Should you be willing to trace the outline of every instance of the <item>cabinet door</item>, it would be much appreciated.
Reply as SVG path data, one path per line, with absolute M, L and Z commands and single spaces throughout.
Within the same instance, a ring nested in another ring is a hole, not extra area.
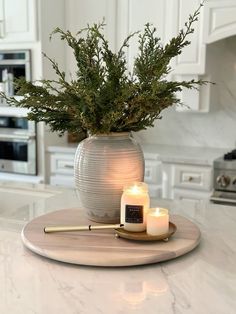
M 173 189 L 173 199 L 178 200 L 182 200 L 189 203 L 194 204 L 200 203 L 204 201 L 205 200 L 209 200 L 211 193 L 212 192 L 200 192 L 188 190 L 178 189 Z
M 181 54 L 180 54 L 175 58 L 174 73 L 176 75 L 192 75 L 193 73 L 198 74 L 204 74 L 205 49 L 205 47 L 201 41 L 202 31 L 201 27 L 203 23 L 203 13 L 204 8 L 202 8 L 198 17 L 198 21 L 193 24 L 192 27 L 194 30 L 193 34 L 189 35 L 187 39 L 192 43 L 184 48 Z M 175 36 L 179 33 L 180 29 L 185 28 L 184 24 L 188 21 L 189 15 L 193 14 L 200 4 L 202 0 L 182 0 L 176 1 L 174 0 L 172 6 L 172 21 L 168 20 L 169 24 L 171 22 L 173 26 L 173 35 Z
M 205 3 L 205 14 L 203 29 L 204 27 L 203 38 L 203 43 L 211 43 L 231 36 L 235 36 L 236 32 L 236 0 L 212 0 Z
M 162 184 L 163 188 L 163 197 L 165 198 L 176 199 L 191 200 L 195 201 L 196 200 L 209 198 L 211 194 L 212 189 L 213 175 L 212 167 L 208 166 L 191 165 L 175 164 L 163 163 L 162 170 L 163 168 L 163 180 Z
M 117 3 L 117 47 L 120 47 L 126 37 L 130 34 L 136 31 L 140 31 L 143 32 L 144 26 L 148 22 L 157 28 L 157 36 L 161 38 L 162 42 L 166 41 L 165 40 L 166 22 L 165 17 L 168 11 L 168 4 L 166 0 L 148 0 L 150 1 L 142 0 L 118 0 Z M 132 71 L 134 57 L 136 57 L 138 52 L 138 34 L 129 42 L 129 48 L 127 53 L 128 63 L 130 71 Z
M 202 7 L 198 19 L 192 26 L 194 30 L 193 34 L 190 34 L 187 39 L 192 43 L 183 49 L 182 53 L 175 58 L 173 62 L 173 66 L 172 79 L 181 81 L 184 80 L 188 81 L 193 79 L 197 81 L 201 78 L 205 80 L 211 80 L 210 77 L 205 76 L 205 64 L 206 46 L 203 44 L 202 39 L 204 13 L 205 7 Z M 205 112 L 209 112 L 209 91 L 210 85 L 204 85 L 197 90 L 193 89 L 183 89 L 178 95 L 182 103 L 187 106 L 176 106 L 177 111 L 182 111 Z M 200 4 L 202 0 L 172 0 L 172 5 L 171 10 L 172 18 L 166 21 L 172 25 L 172 36 L 176 36 L 184 26 L 185 22 L 187 22 L 190 14 L 193 14 Z
M 0 43 L 4 43 L 27 42 L 36 40 L 36 0 L 0 0 Z

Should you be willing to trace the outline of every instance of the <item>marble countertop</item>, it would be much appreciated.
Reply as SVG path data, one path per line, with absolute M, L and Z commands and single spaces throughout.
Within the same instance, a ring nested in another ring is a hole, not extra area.
M 167 163 L 173 163 L 190 164 L 207 166 L 211 166 L 216 158 L 220 157 L 224 154 L 230 150 L 220 148 L 200 147 L 180 146 L 160 145 L 146 144 L 142 144 L 143 152 L 144 150 L 144 155 L 146 159 L 155 159 L 160 160 Z
M 231 150 L 229 149 L 204 147 L 177 146 L 164 145 L 152 144 L 147 144 L 141 143 L 142 148 L 144 153 L 145 159 L 159 160 L 163 162 L 170 163 L 192 164 L 196 165 L 211 166 L 216 158 L 220 157 L 224 154 Z M 51 146 L 46 150 L 50 153 L 65 153 L 74 154 L 77 148 L 77 144 L 68 144 L 64 146 Z
M 88 313 L 143 313 L 153 314 L 160 313 L 174 314 L 181 313 L 195 313 L 234 314 L 236 306 L 236 270 L 235 266 L 236 256 L 236 207 L 231 207 L 206 203 L 199 205 L 193 205 L 178 201 L 158 200 L 152 200 L 152 205 L 159 205 L 169 208 L 171 213 L 178 213 L 188 218 L 198 225 L 202 234 L 200 245 L 192 252 L 173 260 L 152 265 L 117 268 L 104 268 L 72 265 L 58 262 L 36 255 L 23 246 L 20 233 L 24 225 L 35 217 L 55 210 L 67 208 L 79 208 L 79 201 L 76 195 L 75 191 L 41 185 L 29 184 L 13 184 L 9 182 L 2 182 L 0 186 L 0 291 L 1 298 L 0 307 L 0 313 L 21 314 L 61 313 L 65 314 Z

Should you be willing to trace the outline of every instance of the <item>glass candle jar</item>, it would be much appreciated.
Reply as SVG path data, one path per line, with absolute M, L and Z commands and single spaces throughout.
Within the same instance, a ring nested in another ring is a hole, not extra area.
M 146 183 L 140 182 L 136 182 L 124 187 L 123 192 L 121 199 L 121 224 L 124 224 L 124 229 L 129 231 L 136 232 L 141 232 L 146 230 L 146 215 L 148 210 L 150 206 L 150 200 L 148 192 L 148 187 Z
M 167 209 L 163 208 L 150 208 L 147 214 L 147 234 L 155 236 L 162 235 L 168 233 L 169 227 L 169 214 Z

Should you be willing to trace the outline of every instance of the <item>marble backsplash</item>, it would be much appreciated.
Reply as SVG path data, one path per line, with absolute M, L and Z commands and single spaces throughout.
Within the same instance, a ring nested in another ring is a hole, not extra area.
M 210 75 L 211 81 L 217 84 L 210 87 L 210 109 L 208 113 L 177 112 L 173 107 L 166 109 L 163 113 L 161 120 L 157 120 L 154 127 L 147 130 L 136 133 L 135 137 L 141 142 L 161 144 L 172 145 L 197 146 L 201 146 L 231 149 L 236 147 L 236 36 L 234 36 L 209 45 L 207 48 L 207 54 L 206 58 L 207 66 L 207 75 Z

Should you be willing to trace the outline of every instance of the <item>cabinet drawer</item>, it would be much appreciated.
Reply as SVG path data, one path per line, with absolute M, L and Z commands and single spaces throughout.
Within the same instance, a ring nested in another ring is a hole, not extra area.
M 186 202 L 193 203 L 198 203 L 203 201 L 204 200 L 209 200 L 211 193 L 212 192 L 195 191 L 180 189 L 174 189 L 172 198 L 178 200 L 182 200 Z
M 74 169 L 74 155 L 58 154 L 56 154 L 51 156 L 51 173 L 55 173 L 72 175 L 73 177 Z
M 179 165 L 174 165 L 173 168 L 173 186 L 175 187 L 182 188 L 199 190 L 206 191 L 210 191 L 212 188 L 212 169 L 209 167 L 187 166 Z

